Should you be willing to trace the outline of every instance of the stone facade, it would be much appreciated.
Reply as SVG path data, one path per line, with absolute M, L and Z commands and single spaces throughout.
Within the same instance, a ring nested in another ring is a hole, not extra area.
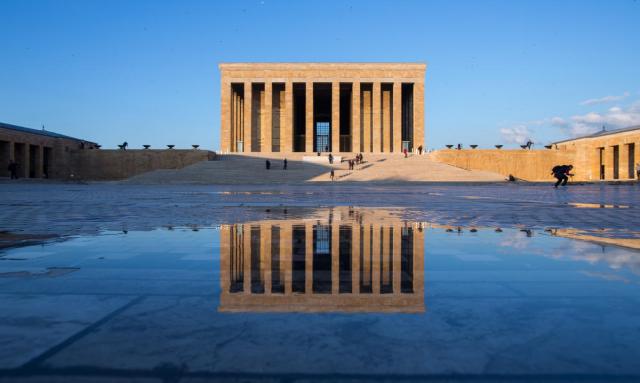
M 400 152 L 405 148 L 411 152 L 424 144 L 424 85 L 426 65 L 421 63 L 221 63 L 219 67 L 221 75 L 221 149 L 223 153 L 234 152 L 288 153 L 295 152 L 356 152 L 383 153 Z
M 606 180 L 610 181 L 617 180 L 628 180 L 637 179 L 636 164 L 640 163 L 640 125 L 624 129 L 599 132 L 589 136 L 558 142 L 553 145 L 560 150 L 576 152 L 573 163 L 576 170 L 576 174 L 581 180 L 590 181 Z
M 78 139 L 48 131 L 32 129 L 4 123 L 0 123 L 0 177 L 9 177 L 8 165 L 11 160 L 18 163 L 18 177 L 23 178 L 66 178 L 69 165 L 70 154 L 72 151 L 91 150 L 96 147 L 95 143 Z
M 507 176 L 511 174 L 518 178 L 529 181 L 548 181 L 554 179 L 550 171 L 555 165 L 570 164 L 574 165 L 572 181 L 621 181 L 637 179 L 636 167 L 640 160 L 640 125 L 628 128 L 610 131 L 604 131 L 591 135 L 554 143 L 549 149 L 535 150 L 498 150 L 466 149 L 462 150 L 446 149 L 433 152 L 429 155 L 434 160 L 466 169 L 491 171 Z

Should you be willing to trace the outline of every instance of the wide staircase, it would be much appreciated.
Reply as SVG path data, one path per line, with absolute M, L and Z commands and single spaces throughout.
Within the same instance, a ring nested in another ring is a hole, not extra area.
M 327 163 L 316 163 L 303 161 L 303 153 L 290 153 L 286 155 L 251 153 L 251 155 L 239 154 L 222 155 L 216 161 L 203 161 L 181 169 L 171 170 L 157 170 L 133 177 L 121 182 L 139 184 L 272 184 L 314 182 L 331 182 L 330 172 L 333 167 L 335 182 L 382 182 L 386 183 L 403 182 L 500 182 L 505 180 L 504 176 L 491 172 L 467 170 L 434 161 L 425 156 L 411 155 L 406 158 L 401 154 L 364 154 L 364 164 L 356 165 L 355 170 L 349 170 L 347 159 L 353 158 L 353 154 L 338 153 L 345 161 L 331 165 Z M 283 169 L 283 158 L 288 160 L 287 170 Z M 271 161 L 271 168 L 266 170 L 266 160 Z

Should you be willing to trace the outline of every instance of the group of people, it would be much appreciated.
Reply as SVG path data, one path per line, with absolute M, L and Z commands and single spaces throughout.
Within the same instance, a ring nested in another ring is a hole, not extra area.
M 271 161 L 267 159 L 265 163 L 266 170 L 270 170 L 271 168 Z M 288 162 L 286 158 L 283 160 L 283 164 L 282 168 L 283 170 L 287 170 Z

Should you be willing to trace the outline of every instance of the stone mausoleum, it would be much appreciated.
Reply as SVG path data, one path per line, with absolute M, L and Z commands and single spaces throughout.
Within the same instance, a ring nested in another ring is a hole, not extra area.
M 221 149 L 223 153 L 232 152 L 288 153 L 295 152 L 335 152 L 398 153 L 406 149 L 411 152 L 424 144 L 424 85 L 426 64 L 420 63 L 220 63 L 219 67 L 221 75 Z

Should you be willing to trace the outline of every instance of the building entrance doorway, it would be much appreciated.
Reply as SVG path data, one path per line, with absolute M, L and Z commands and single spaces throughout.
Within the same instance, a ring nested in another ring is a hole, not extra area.
M 604 180 L 605 178 L 605 173 L 604 154 L 604 148 L 598 148 L 599 160 L 599 178 L 600 180 Z
M 316 122 L 316 128 L 315 130 L 316 134 L 315 141 L 316 145 L 315 152 L 329 152 L 330 146 L 330 136 L 331 126 L 330 122 Z

